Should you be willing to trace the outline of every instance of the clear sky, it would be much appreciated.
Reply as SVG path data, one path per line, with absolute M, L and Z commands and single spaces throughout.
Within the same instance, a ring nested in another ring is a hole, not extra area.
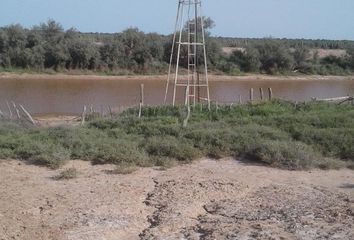
M 349 39 L 354 40 L 354 0 L 204 0 L 204 14 L 215 20 L 216 26 L 211 33 L 218 36 L 245 37 L 273 37 L 300 38 Z M 0 0 L 0 26 L 18 23 L 28 27 L 44 22 L 51 18 L 61 23 L 66 29 L 72 27 L 84 32 L 118 32 L 132 26 L 137 27 L 146 32 L 172 33 L 178 0 Z

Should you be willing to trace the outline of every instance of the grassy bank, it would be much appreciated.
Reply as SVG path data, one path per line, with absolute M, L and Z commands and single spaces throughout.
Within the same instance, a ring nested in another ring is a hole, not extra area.
M 29 127 L 22 124 L 2 121 L 0 125 L 0 159 L 12 158 L 20 159 L 29 163 L 48 166 L 54 168 L 60 167 L 69 159 L 81 159 L 90 161 L 94 164 L 112 163 L 122 167 L 147 166 L 163 166 L 168 167 L 178 163 L 187 163 L 199 157 L 206 156 L 217 158 L 232 156 L 247 160 L 262 162 L 272 166 L 286 169 L 333 168 L 347 167 L 354 168 L 354 107 L 350 105 L 341 106 L 321 103 L 313 103 L 297 105 L 288 102 L 274 101 L 260 104 L 229 107 L 213 107 L 210 112 L 198 106 L 193 110 L 187 127 L 183 127 L 183 121 L 186 115 L 186 109 L 182 107 L 147 107 L 143 109 L 143 116 L 140 120 L 137 116 L 138 109 L 131 109 L 111 119 L 95 119 L 88 121 L 86 125 L 81 127 L 71 127 L 67 126 L 52 128 Z

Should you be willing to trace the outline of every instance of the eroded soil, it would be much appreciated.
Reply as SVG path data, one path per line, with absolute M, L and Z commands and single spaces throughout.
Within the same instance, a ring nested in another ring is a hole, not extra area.
M 219 161 L 204 159 L 189 165 L 179 166 L 166 171 L 150 168 L 141 169 L 130 175 L 113 175 L 109 173 L 114 167 L 109 165 L 101 166 L 91 166 L 88 162 L 76 161 L 70 162 L 65 168 L 75 167 L 79 172 L 77 179 L 58 181 L 53 179 L 61 170 L 52 170 L 24 164 L 18 161 L 0 160 L 0 239 L 41 239 L 72 240 L 162 239 L 321 239 L 354 239 L 354 172 L 350 170 L 329 171 L 293 172 L 246 164 L 230 159 Z

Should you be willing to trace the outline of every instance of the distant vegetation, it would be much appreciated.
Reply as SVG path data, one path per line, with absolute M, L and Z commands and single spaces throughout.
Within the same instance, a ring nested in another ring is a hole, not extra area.
M 172 36 L 165 36 L 154 33 L 145 33 L 136 28 L 130 28 L 120 33 L 112 34 L 88 33 L 80 33 L 74 29 L 64 30 L 61 25 L 50 19 L 48 22 L 26 29 L 19 25 L 12 25 L 0 28 L 0 68 L 4 71 L 29 71 L 44 72 L 69 71 L 92 72 L 110 74 L 130 74 L 135 73 L 144 74 L 165 73 L 169 62 Z M 320 74 L 324 75 L 333 74 L 339 75 L 352 74 L 354 69 L 354 41 L 304 40 L 274 39 L 270 38 L 258 39 L 248 39 L 213 37 L 207 32 L 207 47 L 210 69 L 215 72 L 234 75 L 246 73 L 286 74 L 296 72 L 307 74 Z M 346 54 L 342 56 L 331 55 L 323 57 L 319 55 L 318 49 L 339 49 L 346 50 Z M 223 47 L 233 47 L 235 51 L 227 54 L 223 51 Z M 213 21 L 208 17 L 205 25 L 209 28 L 214 26 Z
M 296 104 L 279 101 L 274 101 L 250 105 L 213 107 L 210 112 L 200 106 L 193 108 L 188 126 L 183 128 L 183 121 L 186 117 L 186 109 L 182 107 L 163 106 L 159 107 L 143 107 L 142 118 L 138 118 L 138 109 L 130 109 L 123 113 L 112 118 L 99 118 L 91 120 L 84 126 L 73 127 L 65 126 L 52 128 L 36 127 L 27 127 L 20 123 L 11 123 L 5 120 L 0 121 L 0 159 L 18 159 L 34 164 L 57 168 L 61 166 L 69 159 L 80 159 L 90 161 L 94 164 L 116 164 L 118 168 L 111 173 L 122 174 L 133 172 L 137 166 L 156 166 L 169 167 L 179 163 L 188 163 L 200 157 L 207 156 L 217 159 L 228 156 L 265 163 L 270 166 L 292 170 L 315 168 L 327 169 L 345 167 L 354 168 L 354 109 L 352 105 L 339 106 L 332 104 L 318 103 Z M 65 171 L 57 178 L 62 179 L 70 178 L 75 174 Z

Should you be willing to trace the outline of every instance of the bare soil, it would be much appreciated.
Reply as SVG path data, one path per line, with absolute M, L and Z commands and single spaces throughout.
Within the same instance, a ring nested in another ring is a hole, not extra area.
M 144 168 L 130 175 L 111 175 L 114 165 L 94 166 L 82 161 L 73 161 L 67 164 L 66 168 L 75 167 L 79 173 L 77 179 L 58 181 L 53 179 L 61 170 L 53 170 L 25 164 L 18 161 L 0 160 L 0 239 L 71 240 L 190 239 L 354 239 L 354 172 L 350 170 L 326 171 L 319 170 L 295 172 L 269 168 L 264 166 L 248 164 L 231 159 L 217 160 L 202 159 L 190 165 L 184 165 L 165 170 L 154 168 Z
M 81 121 L 81 117 L 77 116 L 53 115 L 41 115 L 39 116 L 35 116 L 34 121 L 40 126 L 45 127 L 49 127 L 68 126 L 76 126 L 80 125 Z

